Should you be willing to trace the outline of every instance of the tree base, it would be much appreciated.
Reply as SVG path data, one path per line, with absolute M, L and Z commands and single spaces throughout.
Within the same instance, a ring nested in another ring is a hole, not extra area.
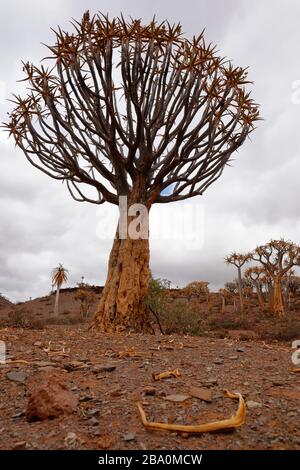
M 109 260 L 108 275 L 91 327 L 99 331 L 112 333 L 118 332 L 153 333 L 146 301 L 150 271 L 149 270 L 149 239 L 143 239 L 134 240 L 130 238 L 125 239 L 115 239 L 113 245 Z

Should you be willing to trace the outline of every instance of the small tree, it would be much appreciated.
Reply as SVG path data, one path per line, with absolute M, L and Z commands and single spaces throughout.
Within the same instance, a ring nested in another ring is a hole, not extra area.
M 290 271 L 295 266 L 300 265 L 300 246 L 292 242 L 281 239 L 279 240 L 272 240 L 266 244 L 258 247 L 251 253 L 249 255 L 253 260 L 262 264 L 270 278 L 272 279 L 273 289 L 273 298 L 272 309 L 274 314 L 280 316 L 284 314 L 284 305 L 282 295 L 282 282 L 284 275 Z
M 291 269 L 283 276 L 282 282 L 283 294 L 283 300 L 285 308 L 288 310 L 290 309 L 291 298 L 292 290 L 295 285 L 295 282 L 293 282 L 293 279 L 295 279 L 295 270 Z
M 90 309 L 92 305 L 94 302 L 94 296 L 92 292 L 82 283 L 80 283 L 80 287 L 76 292 L 74 298 L 75 300 L 79 300 L 80 302 L 80 314 L 82 318 L 83 319 L 88 317 L 89 315 Z
M 235 67 L 227 60 L 219 56 L 214 46 L 205 42 L 203 34 L 189 40 L 182 35 L 181 26 L 153 21 L 145 25 L 139 20 L 125 21 L 123 17 L 111 19 L 100 14 L 92 16 L 87 11 L 80 22 L 73 22 L 74 30 L 72 34 L 59 29 L 55 34 L 55 44 L 48 47 L 51 61 L 50 67 L 24 63 L 24 70 L 30 91 L 26 97 L 15 96 L 16 106 L 6 127 L 31 164 L 53 178 L 65 182 L 74 200 L 100 204 L 107 202 L 118 205 L 121 198 L 127 198 L 129 207 L 142 207 L 148 212 L 155 203 L 174 202 L 201 195 L 221 176 L 233 153 L 237 151 L 254 128 L 259 112 L 246 87 L 249 83 L 246 69 Z M 107 279 L 94 320 L 93 326 L 105 331 L 148 331 L 146 304 L 149 278 L 149 250 L 148 227 L 132 237 L 129 228 L 139 225 L 132 212 L 121 211 L 120 220 L 123 231 L 117 230 L 109 260 Z
M 52 282 L 56 289 L 55 303 L 54 310 L 54 315 L 57 316 L 59 312 L 59 301 L 60 289 L 63 283 L 67 282 L 69 270 L 68 272 L 68 270 L 64 268 L 62 264 L 59 264 L 58 267 L 54 268 L 52 272 Z
M 227 291 L 232 295 L 234 295 L 238 293 L 238 285 L 236 281 L 235 280 L 233 281 L 226 282 L 224 286 Z
M 234 294 L 231 292 L 226 288 L 220 288 L 219 291 L 222 300 L 221 309 L 221 313 L 224 314 L 226 305 L 231 301 L 233 302 L 233 306 L 235 311 L 235 305 Z
M 151 274 L 148 288 L 148 292 L 146 300 L 147 307 L 148 307 L 154 316 L 160 329 L 161 333 L 165 333 L 164 332 L 161 322 L 162 316 L 166 306 L 168 292 L 170 288 L 171 283 L 169 280 L 160 278 L 154 279 Z
M 188 298 L 195 297 L 197 298 L 198 301 L 202 297 L 204 297 L 206 302 L 208 302 L 209 298 L 209 287 L 208 289 L 209 282 L 205 281 L 194 281 L 190 283 L 182 290 L 187 294 Z
M 244 274 L 245 278 L 251 281 L 254 286 L 256 290 L 259 305 L 259 309 L 260 309 L 262 313 L 265 309 L 265 305 L 263 296 L 262 291 L 262 286 L 263 284 L 261 279 L 265 276 L 265 270 L 263 267 L 259 266 L 254 266 L 246 269 Z
M 240 302 L 240 309 L 243 314 L 244 303 L 243 305 L 243 296 L 242 275 L 242 267 L 251 259 L 249 255 L 237 254 L 239 253 L 234 252 L 225 258 L 225 262 L 232 265 L 236 266 L 238 271 L 238 276 L 237 280 L 238 290 Z

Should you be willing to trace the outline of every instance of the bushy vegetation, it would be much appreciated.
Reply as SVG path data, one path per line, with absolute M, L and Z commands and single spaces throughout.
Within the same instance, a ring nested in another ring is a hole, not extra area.
M 168 290 L 170 287 L 170 281 L 163 279 L 154 279 L 151 277 L 149 285 L 147 300 L 148 307 L 155 317 L 155 318 L 159 325 L 161 332 L 165 334 L 169 334 L 173 333 L 199 335 L 203 334 L 201 324 L 199 319 L 191 307 L 186 299 L 178 299 L 170 301 L 168 294 Z
M 34 329 L 43 329 L 45 326 L 45 322 L 41 319 L 34 317 L 29 310 L 24 307 L 16 307 L 11 310 L 8 316 L 7 321 L 7 326 L 19 328 Z

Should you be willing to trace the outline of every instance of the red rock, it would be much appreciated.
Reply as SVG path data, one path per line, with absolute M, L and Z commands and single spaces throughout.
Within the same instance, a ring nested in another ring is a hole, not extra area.
M 77 398 L 69 391 L 67 389 L 65 385 L 61 383 L 49 380 L 44 382 L 33 391 L 28 403 L 26 411 L 26 417 L 28 421 L 40 420 L 44 420 L 58 417 L 64 414 L 71 414 L 77 406 Z
M 205 388 L 192 387 L 189 389 L 189 393 L 191 396 L 207 402 L 212 402 L 212 392 L 209 390 L 208 390 Z

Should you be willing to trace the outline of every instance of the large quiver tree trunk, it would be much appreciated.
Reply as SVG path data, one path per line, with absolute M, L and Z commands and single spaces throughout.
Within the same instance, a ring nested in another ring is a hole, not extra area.
M 92 324 L 98 330 L 106 332 L 120 332 L 124 331 L 145 332 L 153 332 L 148 316 L 148 309 L 146 303 L 150 273 L 149 264 L 149 227 L 148 212 L 151 206 L 149 201 L 145 202 L 144 189 L 144 183 L 143 179 L 136 179 L 128 199 L 128 208 L 126 198 L 125 207 L 119 204 L 120 212 L 119 225 L 109 258 L 107 279 Z M 130 231 L 134 223 L 135 232 Z M 140 236 L 144 238 L 133 238 Z
M 149 278 L 149 239 L 143 239 L 135 240 L 128 238 L 124 240 L 118 239 L 114 240 L 109 259 L 107 280 L 99 302 L 93 322 L 93 325 L 102 331 L 113 332 L 129 331 L 142 332 L 149 331 L 148 313 L 145 300 L 147 295 Z

